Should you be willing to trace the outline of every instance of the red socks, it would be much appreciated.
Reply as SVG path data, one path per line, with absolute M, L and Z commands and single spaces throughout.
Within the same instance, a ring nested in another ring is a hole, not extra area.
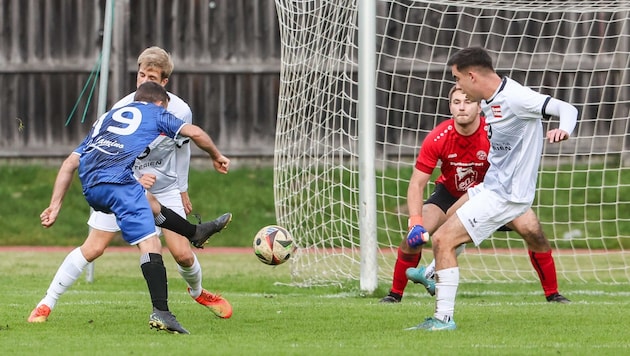
M 396 293 L 402 296 L 405 288 L 407 284 L 408 280 L 406 276 L 406 270 L 409 268 L 413 268 L 417 267 L 421 257 L 421 253 L 413 254 L 407 254 L 403 253 L 399 246 L 397 259 L 395 263 L 391 292 Z
M 549 296 L 558 292 L 557 276 L 556 273 L 555 264 L 552 255 L 552 251 L 550 250 L 546 252 L 534 252 L 530 250 L 528 251 L 530 260 L 540 279 L 545 296 Z

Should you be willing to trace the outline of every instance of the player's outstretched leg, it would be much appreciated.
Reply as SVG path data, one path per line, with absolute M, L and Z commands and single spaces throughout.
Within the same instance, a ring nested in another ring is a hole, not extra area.
M 228 213 L 224 214 L 216 219 L 212 221 L 195 225 L 172 210 L 164 206 L 160 206 L 160 210 L 156 213 L 154 217 L 156 226 L 170 230 L 179 234 L 185 237 L 190 241 L 192 245 L 198 248 L 203 248 L 203 246 L 212 235 L 220 231 L 228 225 L 232 218 L 232 214 Z
M 174 315 L 169 311 L 162 311 L 154 308 L 152 313 L 149 318 L 149 326 L 154 329 L 168 331 L 166 332 L 177 334 L 189 334 L 189 332 L 184 328 L 181 325 L 176 319 Z
M 408 268 L 406 271 L 406 275 L 409 280 L 413 282 L 418 284 L 422 284 L 430 295 L 433 296 L 435 295 L 435 280 L 431 277 L 427 277 L 426 273 L 426 269 L 424 266 L 420 266 L 417 268 Z
M 232 218 L 232 213 L 226 213 L 215 219 L 209 222 L 203 223 L 197 225 L 197 229 L 194 235 L 190 240 L 191 244 L 195 247 L 199 248 L 203 248 L 204 244 L 208 241 L 211 236 L 219 232 L 225 228 L 230 222 Z

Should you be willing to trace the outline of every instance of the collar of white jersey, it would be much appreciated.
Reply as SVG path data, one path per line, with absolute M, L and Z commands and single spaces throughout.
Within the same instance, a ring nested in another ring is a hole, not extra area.
M 508 77 L 504 76 L 501 81 L 501 84 L 495 92 L 490 99 L 486 100 L 486 103 L 489 104 L 493 101 L 496 97 L 505 87 L 506 86 Z

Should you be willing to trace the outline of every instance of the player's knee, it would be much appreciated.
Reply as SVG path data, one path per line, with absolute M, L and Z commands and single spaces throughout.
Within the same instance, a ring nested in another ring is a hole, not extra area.
M 189 267 L 193 265 L 195 260 L 193 253 L 190 251 L 191 252 L 181 253 L 173 253 L 173 257 L 178 265 L 184 267 Z
M 451 243 L 450 242 L 448 236 L 443 234 L 436 233 L 431 237 L 432 245 L 434 252 L 437 253 L 440 251 L 447 250 L 451 247 L 456 247 Z
M 101 256 L 102 256 L 105 250 L 106 246 L 83 245 L 82 245 L 81 247 L 81 251 L 84 257 L 88 262 L 92 262 Z
M 545 235 L 541 232 L 530 232 L 526 234 L 527 238 L 526 239 L 529 249 L 535 252 L 545 252 L 550 251 L 551 247 L 549 242 Z

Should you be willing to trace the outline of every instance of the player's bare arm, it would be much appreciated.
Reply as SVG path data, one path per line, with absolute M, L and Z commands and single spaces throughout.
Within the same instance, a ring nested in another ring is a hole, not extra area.
M 180 131 L 181 135 L 191 138 L 199 148 L 203 150 L 209 154 L 213 161 L 214 168 L 220 173 L 226 174 L 228 173 L 230 161 L 227 157 L 223 156 L 207 133 L 206 133 L 198 126 L 191 124 L 187 124 L 182 127 Z
M 40 220 L 43 227 L 46 228 L 51 227 L 55 222 L 62 205 L 65 196 L 71 184 L 75 172 L 79 166 L 79 157 L 77 154 L 71 153 L 63 162 L 58 172 L 54 185 L 51 200 L 49 205 L 40 215 Z
M 182 202 L 186 215 L 190 214 L 192 211 L 192 203 L 189 196 L 188 192 L 182 192 L 180 193 L 182 200 Z
M 407 198 L 409 212 L 408 231 L 406 243 L 412 249 L 418 248 L 423 244 L 427 242 L 429 238 L 429 234 L 423 226 L 422 207 L 423 209 L 423 191 L 430 177 L 430 175 L 420 171 L 416 168 L 414 168 L 408 189 Z
M 193 208 L 188 192 L 188 176 L 189 176 L 191 152 L 189 140 L 177 145 L 174 154 L 176 162 L 175 167 L 177 175 L 177 184 L 180 192 L 182 204 L 185 214 L 187 215 L 191 213 Z M 190 121 L 184 120 L 186 122 Z
M 220 155 L 220 156 L 214 159 L 213 160 L 214 169 L 221 173 L 226 174 L 228 173 L 230 161 L 226 156 Z
M 422 217 L 423 199 L 423 192 L 430 179 L 431 176 L 421 171 L 416 168 L 414 168 L 412 175 L 410 179 L 409 185 L 407 193 L 407 203 L 410 217 L 414 216 L 418 216 Z

